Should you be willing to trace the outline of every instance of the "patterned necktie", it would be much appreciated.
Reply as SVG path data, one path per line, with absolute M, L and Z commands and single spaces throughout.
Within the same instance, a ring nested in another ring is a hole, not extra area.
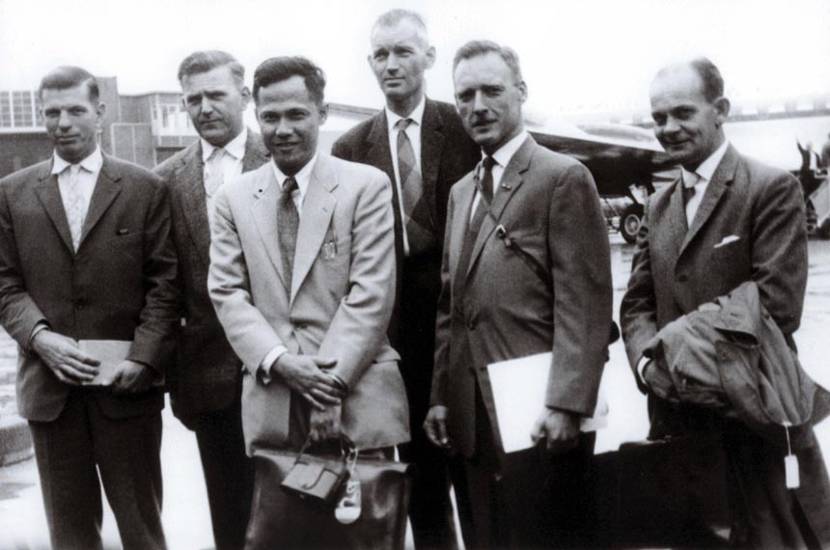
M 479 200 L 468 226 L 464 239 L 456 270 L 456 278 L 457 288 L 462 289 L 471 258 L 473 248 L 485 216 L 490 207 L 493 196 L 493 178 L 492 169 L 496 162 L 491 156 L 486 156 L 481 163 L 482 176 L 477 182 L 477 187 L 479 194 Z
M 407 127 L 413 123 L 413 119 L 401 119 L 394 125 L 397 132 L 397 142 L 398 164 L 402 199 L 404 212 L 402 218 L 405 226 L 407 240 L 409 247 L 408 256 L 415 256 L 433 248 L 436 244 L 436 239 L 433 228 L 432 218 L 427 201 L 424 198 L 423 180 L 418 166 L 412 145 L 406 133 Z
M 87 212 L 87 205 L 79 183 L 81 166 L 76 164 L 67 167 L 68 175 L 68 185 L 63 189 L 67 192 L 66 209 L 66 214 L 72 240 L 73 248 L 77 253 L 80 243 L 85 219 Z
M 701 180 L 700 176 L 696 173 L 683 173 L 682 178 L 682 193 L 687 229 L 691 227 L 693 219 L 693 214 L 695 214 L 690 206 L 690 203 L 696 195 L 695 185 Z
M 205 191 L 208 197 L 212 197 L 224 182 L 224 176 L 222 164 L 222 160 L 225 155 L 225 150 L 219 146 L 213 150 L 206 163 L 205 186 Z
M 285 281 L 290 296 L 292 275 L 299 221 L 299 213 L 292 197 L 293 191 L 297 190 L 298 186 L 294 176 L 289 176 L 283 183 L 281 195 L 278 202 L 277 216 L 278 228 L 278 235 Z

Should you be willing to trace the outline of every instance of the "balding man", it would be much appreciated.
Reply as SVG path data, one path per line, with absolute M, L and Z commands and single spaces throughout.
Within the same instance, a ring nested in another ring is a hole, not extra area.
M 628 357 L 641 389 L 646 390 L 658 369 L 650 350 L 652 338 L 667 324 L 726 294 L 748 280 L 757 283 L 761 301 L 794 351 L 793 335 L 801 320 L 808 268 L 804 201 L 798 181 L 787 173 L 742 156 L 727 142 L 723 128 L 730 106 L 719 70 L 709 59 L 702 58 L 662 68 L 651 84 L 650 97 L 656 135 L 670 157 L 681 166 L 681 178 L 651 197 L 633 261 L 628 288 L 622 302 L 620 317 Z M 791 494 L 785 487 L 784 450 L 776 449 L 740 424 L 726 421 L 702 409 L 669 403 L 650 394 L 651 439 L 674 435 L 722 433 L 730 465 L 730 484 L 734 518 L 731 543 L 751 548 L 825 547 L 830 539 L 827 475 L 821 454 L 810 429 L 807 434 L 808 446 L 797 454 L 801 470 L 801 489 Z M 691 547 L 701 543 L 699 539 L 689 539 Z

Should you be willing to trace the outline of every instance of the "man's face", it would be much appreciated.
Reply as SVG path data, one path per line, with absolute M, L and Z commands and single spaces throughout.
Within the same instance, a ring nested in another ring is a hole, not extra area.
M 48 134 L 58 155 L 69 163 L 78 163 L 91 154 L 96 148 L 96 134 L 105 109 L 103 104 L 98 102 L 94 103 L 90 100 L 88 86 L 83 84 L 67 89 L 43 89 L 41 94 L 42 114 Z
M 183 103 L 199 135 L 214 146 L 222 147 L 240 134 L 244 127 L 243 113 L 250 99 L 250 91 L 236 80 L 228 66 L 220 66 L 205 72 L 186 76 L 182 79 Z
M 517 82 L 508 66 L 498 54 L 492 52 L 459 61 L 454 73 L 455 94 L 457 107 L 467 133 L 490 155 L 521 131 L 522 125 L 522 112 L 521 107 L 526 98 L 526 88 L 524 82 Z
M 658 140 L 672 159 L 689 170 L 694 170 L 722 144 L 724 138 L 721 128 L 728 114 L 729 104 L 725 98 L 719 98 L 712 102 L 708 101 L 703 95 L 703 83 L 695 70 L 687 65 L 670 69 L 660 74 L 652 83 L 650 93 L 652 116 L 655 123 L 654 131 Z
M 287 175 L 294 175 L 315 155 L 320 125 L 325 121 L 327 114 L 325 107 L 317 104 L 312 98 L 301 76 L 293 76 L 285 80 L 273 83 L 258 90 L 258 94 L 256 111 L 264 141 L 278 167 Z
M 371 38 L 371 50 L 368 61 L 385 96 L 390 100 L 410 98 L 422 92 L 424 87 L 424 71 L 433 65 L 435 58 L 435 49 L 426 44 L 419 38 L 416 27 L 410 20 L 404 19 L 394 25 L 386 27 L 380 26 L 375 29 Z

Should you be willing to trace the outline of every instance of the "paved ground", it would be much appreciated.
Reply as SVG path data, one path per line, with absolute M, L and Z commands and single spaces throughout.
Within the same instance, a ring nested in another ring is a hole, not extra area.
M 196 550 L 212 547 L 212 541 L 207 504 L 198 455 L 193 436 L 172 417 L 169 408 L 165 410 L 162 455 L 165 494 L 163 519 L 171 550 Z M 37 549 L 46 547 L 48 540 L 34 461 L 28 461 L 0 469 L 0 549 Z M 830 325 L 830 241 L 810 241 L 810 274 L 806 304 L 801 330 L 796 334 L 802 363 L 811 375 L 826 387 L 830 387 L 828 329 Z M 608 427 L 598 434 L 597 453 L 616 449 L 620 442 L 644 438 L 647 430 L 645 399 L 637 390 L 627 366 L 621 344 L 617 343 L 611 348 L 611 358 L 604 375 L 602 385 L 611 408 Z M 14 349 L 7 338 L 0 338 L 0 416 L 8 414 L 13 406 L 13 391 L 9 386 L 14 368 Z M 615 290 L 615 312 L 628 278 L 633 247 L 623 244 L 615 234 L 612 238 L 612 261 Z M 110 546 L 118 547 L 118 539 L 111 513 L 107 510 L 104 522 L 104 538 Z M 825 421 L 816 429 L 826 457 L 830 456 L 830 421 Z

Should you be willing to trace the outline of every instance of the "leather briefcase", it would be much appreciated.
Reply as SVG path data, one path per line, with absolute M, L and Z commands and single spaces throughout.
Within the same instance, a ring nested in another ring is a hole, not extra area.
M 251 514 L 246 536 L 246 549 L 302 548 L 403 549 L 404 545 L 411 480 L 408 464 L 379 458 L 357 457 L 353 469 L 354 475 L 361 484 L 360 515 L 352 524 L 342 524 L 336 520 L 334 507 L 329 500 L 314 497 L 306 491 L 298 491 L 305 496 L 299 499 L 296 481 L 311 483 L 315 475 L 302 473 L 303 467 L 295 471 L 300 453 L 283 450 L 255 449 L 254 456 L 256 474 Z M 319 464 L 307 472 L 339 472 L 342 466 L 349 470 L 348 456 L 314 456 L 309 462 Z M 321 478 L 321 489 L 332 485 Z

